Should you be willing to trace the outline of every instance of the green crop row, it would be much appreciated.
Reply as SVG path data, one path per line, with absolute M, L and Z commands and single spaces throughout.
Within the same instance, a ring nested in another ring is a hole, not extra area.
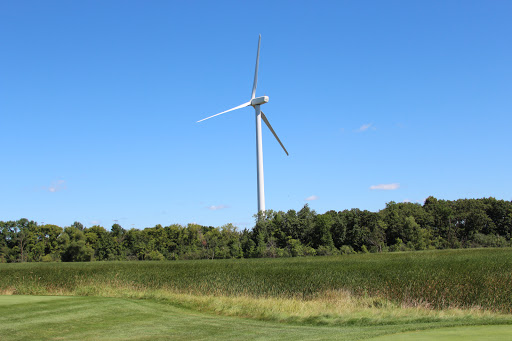
M 139 290 L 168 289 L 180 293 L 188 293 L 196 295 L 209 295 L 298 298 L 309 300 L 332 290 L 345 290 L 359 296 L 382 297 L 406 306 L 422 305 L 436 309 L 447 308 L 481 308 L 497 312 L 512 313 L 512 249 L 508 248 L 493 249 L 477 249 L 371 254 L 356 254 L 343 256 L 269 259 L 204 260 L 196 261 L 112 262 L 74 263 L 36 263 L 0 264 L 0 291 L 24 294 L 53 294 L 75 292 L 82 287 L 95 288 L 100 291 L 108 288 L 127 287 Z

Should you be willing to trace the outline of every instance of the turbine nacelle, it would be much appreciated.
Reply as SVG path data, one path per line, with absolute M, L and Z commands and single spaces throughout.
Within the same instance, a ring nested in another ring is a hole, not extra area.
M 269 102 L 269 97 L 267 96 L 263 96 L 261 97 L 255 98 L 250 101 L 250 105 L 253 106 L 253 107 L 257 105 L 261 105 Z

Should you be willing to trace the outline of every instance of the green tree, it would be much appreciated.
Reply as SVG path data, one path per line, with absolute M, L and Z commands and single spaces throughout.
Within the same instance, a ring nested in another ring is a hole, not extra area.
M 311 238 L 311 246 L 317 250 L 320 246 L 324 246 L 326 250 L 335 250 L 334 244 L 331 233 L 331 229 L 333 224 L 333 220 L 331 214 L 322 214 L 315 217 Z
M 313 240 L 311 240 L 313 233 L 314 223 L 316 215 L 317 215 L 315 211 L 310 209 L 309 205 L 305 204 L 303 208 L 297 213 L 298 221 L 299 219 L 298 231 L 299 239 L 303 245 L 311 245 Z
M 346 240 L 347 232 L 347 221 L 343 217 L 343 212 L 337 212 L 332 210 L 325 213 L 330 215 L 332 220 L 331 235 L 333 240 L 334 246 L 338 249 L 345 244 Z
M 16 239 L 19 252 L 19 261 L 24 262 L 33 260 L 32 250 L 37 242 L 36 237 L 34 234 L 37 225 L 34 221 L 30 221 L 24 218 L 22 218 L 16 222 Z
M 62 255 L 62 261 L 67 262 L 83 262 L 92 261 L 94 258 L 94 249 L 90 246 L 86 244 L 86 238 L 84 232 L 75 227 L 68 227 L 64 229 L 63 235 L 60 239 L 60 244 L 64 249 Z
M 81 231 L 84 231 L 85 229 L 83 224 L 77 221 L 75 221 L 71 226 L 71 227 L 75 227 L 77 229 Z

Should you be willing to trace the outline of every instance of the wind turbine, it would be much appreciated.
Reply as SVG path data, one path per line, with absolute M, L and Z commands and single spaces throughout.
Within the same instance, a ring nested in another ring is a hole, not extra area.
M 251 100 L 236 107 L 211 116 L 198 121 L 196 122 L 198 123 L 222 114 L 249 106 L 253 106 L 255 110 L 256 120 L 256 139 L 257 161 L 257 165 L 258 211 L 265 211 L 264 184 L 263 161 L 262 139 L 261 122 L 262 118 L 287 155 L 289 155 L 286 149 L 270 124 L 264 113 L 261 111 L 260 106 L 269 102 L 269 96 L 255 97 L 256 93 L 258 73 L 259 56 L 261 41 L 261 33 L 259 37 L 255 71 Z

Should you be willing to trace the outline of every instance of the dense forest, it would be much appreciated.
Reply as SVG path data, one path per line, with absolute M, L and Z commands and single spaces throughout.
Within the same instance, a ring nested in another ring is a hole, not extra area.
M 125 230 L 118 224 L 114 224 L 109 231 L 98 225 L 86 228 L 78 221 L 65 228 L 50 224 L 42 225 L 26 219 L 15 221 L 0 221 L 0 262 L 73 261 L 195 259 L 287 257 L 344 254 L 360 252 L 386 252 L 433 249 L 512 246 L 512 202 L 490 198 L 449 201 L 428 197 L 424 204 L 391 202 L 378 212 L 355 209 L 318 214 L 306 204 L 300 211 L 277 212 L 270 210 L 255 216 L 255 225 L 252 230 L 239 230 L 231 224 L 217 227 L 190 224 L 186 226 L 174 225 Z

